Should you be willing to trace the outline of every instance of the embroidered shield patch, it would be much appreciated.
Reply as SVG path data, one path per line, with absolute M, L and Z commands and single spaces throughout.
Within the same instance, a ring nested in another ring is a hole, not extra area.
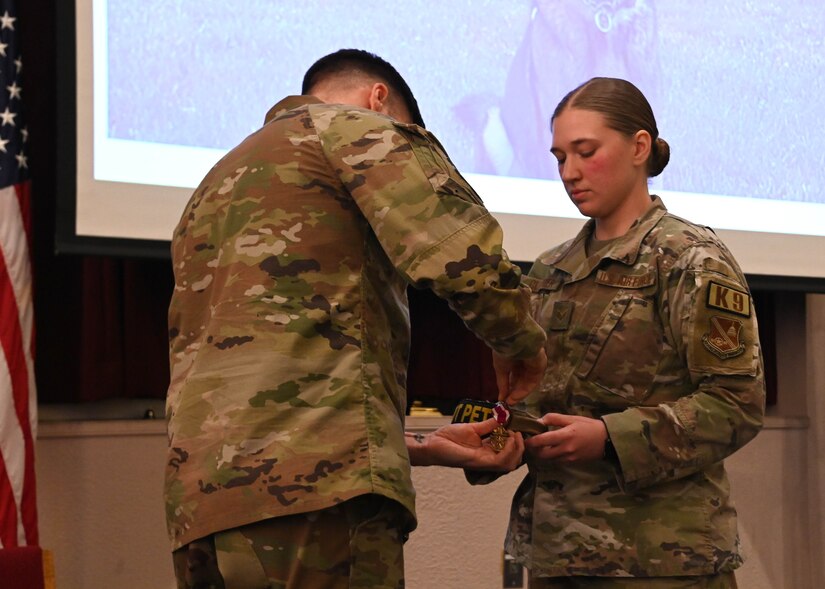
M 733 319 L 717 316 L 710 316 L 710 331 L 703 336 L 702 341 L 706 349 L 718 357 L 723 359 L 735 357 L 740 355 L 744 352 L 745 348 L 744 344 L 740 341 L 740 333 L 743 325 L 741 321 Z

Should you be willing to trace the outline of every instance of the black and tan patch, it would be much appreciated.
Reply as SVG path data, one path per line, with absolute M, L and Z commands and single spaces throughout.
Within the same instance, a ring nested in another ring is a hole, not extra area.
M 712 281 L 709 284 L 706 305 L 711 308 L 714 308 L 746 317 L 750 317 L 751 313 L 751 303 L 749 294 L 745 291 Z

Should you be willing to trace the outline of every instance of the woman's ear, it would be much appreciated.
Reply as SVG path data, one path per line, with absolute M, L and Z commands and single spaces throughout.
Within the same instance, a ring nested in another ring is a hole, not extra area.
M 634 152 L 633 161 L 637 164 L 645 164 L 648 160 L 652 147 L 652 139 L 650 133 L 645 130 L 638 130 L 633 138 L 634 142 Z

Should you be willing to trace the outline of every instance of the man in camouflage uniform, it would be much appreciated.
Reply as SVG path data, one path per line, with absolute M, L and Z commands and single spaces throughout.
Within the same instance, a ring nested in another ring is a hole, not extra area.
M 740 565 L 735 509 L 731 503 L 723 460 L 753 438 L 761 428 L 764 408 L 764 380 L 756 320 L 746 281 L 732 255 L 711 231 L 670 215 L 657 197 L 652 206 L 626 234 L 599 247 L 592 239 L 594 223 L 591 219 L 576 238 L 541 255 L 525 280 L 534 288 L 534 315 L 547 331 L 548 370 L 537 391 L 527 399 L 526 408 L 555 430 L 529 439 L 529 474 L 515 495 L 505 549 L 532 571 L 531 587 L 735 587 L 732 571 Z M 578 431 L 601 419 L 609 435 L 604 455 L 589 456 L 577 445 Z M 615 577 L 636 577 L 625 584 Z
M 401 544 L 416 522 L 410 463 L 513 468 L 520 458 L 520 438 L 515 437 L 500 458 L 480 441 L 493 424 L 451 426 L 424 437 L 404 435 L 405 385 L 410 326 L 405 290 L 408 285 L 434 290 L 493 350 L 503 395 L 523 396 L 544 371 L 544 333 L 529 315 L 529 293 L 520 283 L 520 273 L 503 252 L 501 229 L 454 167 L 436 139 L 424 129 L 415 100 L 400 75 L 388 63 L 366 52 L 345 50 L 321 59 L 305 75 L 304 96 L 285 98 L 268 112 L 264 126 L 231 151 L 209 172 L 188 203 L 172 240 L 175 288 L 169 312 L 171 379 L 167 402 L 169 446 L 165 491 L 168 527 L 180 586 L 403 587 Z

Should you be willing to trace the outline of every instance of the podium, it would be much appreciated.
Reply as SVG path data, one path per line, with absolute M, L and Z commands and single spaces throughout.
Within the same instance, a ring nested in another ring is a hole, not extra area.
M 54 561 L 52 553 L 39 547 L 14 547 L 0 549 L 0 582 L 4 587 L 9 582 L 8 586 L 17 589 L 55 589 Z

